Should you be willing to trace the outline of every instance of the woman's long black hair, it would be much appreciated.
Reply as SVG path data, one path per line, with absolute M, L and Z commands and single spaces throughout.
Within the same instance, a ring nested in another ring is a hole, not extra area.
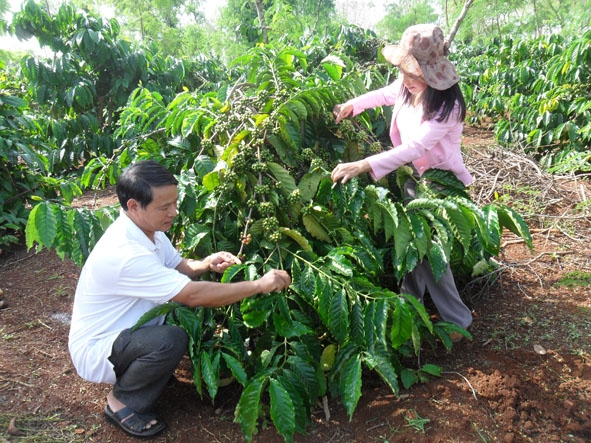
M 459 111 L 457 118 L 459 122 L 465 121 L 466 113 L 466 103 L 458 83 L 445 90 L 437 90 L 428 85 L 422 95 L 421 99 L 424 112 L 424 120 L 430 120 L 436 117 L 437 121 L 442 122 L 447 121 L 452 114 L 457 101 L 459 107 Z M 402 96 L 405 104 L 409 104 L 413 103 L 414 97 L 406 87 L 402 84 Z

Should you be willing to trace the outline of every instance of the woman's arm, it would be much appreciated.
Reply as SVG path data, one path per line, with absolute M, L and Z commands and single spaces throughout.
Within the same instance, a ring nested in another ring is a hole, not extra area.
M 398 79 L 387 86 L 364 94 L 347 101 L 346 104 L 352 105 L 352 111 L 351 116 L 355 116 L 367 109 L 371 109 L 382 106 L 387 106 L 395 104 L 399 96 L 402 84 L 400 80 Z
M 373 179 L 378 180 L 401 166 L 415 161 L 427 155 L 437 144 L 441 144 L 451 131 L 460 129 L 463 123 L 450 119 L 444 122 L 438 122 L 435 118 L 421 123 L 411 139 L 394 148 L 366 158 L 369 165 Z M 457 146 L 446 146 L 447 149 L 461 149 L 459 142 Z

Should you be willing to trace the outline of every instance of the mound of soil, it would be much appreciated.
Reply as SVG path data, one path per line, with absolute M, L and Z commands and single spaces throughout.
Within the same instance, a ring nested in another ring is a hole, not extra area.
M 468 164 L 476 179 L 471 191 L 477 203 L 483 204 L 496 199 L 511 205 L 527 219 L 536 245 L 532 254 L 521 240 L 505 232 L 498 272 L 462 288 L 462 294 L 474 313 L 473 340 L 460 342 L 449 353 L 443 348 L 422 351 L 415 365 L 432 363 L 443 367 L 443 376 L 402 391 L 396 396 L 377 378 L 369 373 L 364 381 L 363 394 L 351 421 L 337 399 L 328 398 L 328 409 L 318 404 L 307 436 L 296 435 L 295 442 L 462 442 L 485 441 L 518 442 L 583 442 L 591 440 L 591 251 L 590 182 L 572 177 L 553 177 L 543 173 L 530 158 L 495 147 L 489 133 L 470 130 L 465 139 Z M 70 314 L 79 268 L 46 250 L 36 253 L 22 249 L 0 255 L 0 284 L 7 307 L 0 309 L 0 440 L 17 441 L 26 436 L 37 441 L 135 441 L 105 421 L 102 414 L 109 386 L 87 383 L 77 376 L 66 349 Z M 184 360 L 160 400 L 159 411 L 170 427 L 153 441 L 172 442 L 244 442 L 241 428 L 232 420 L 239 393 L 235 386 L 221 387 L 215 404 L 199 398 L 192 384 L 189 360 Z M 270 425 L 262 428 L 253 441 L 271 443 L 284 441 Z M 95 196 L 83 204 L 109 203 L 114 197 L 108 194 Z

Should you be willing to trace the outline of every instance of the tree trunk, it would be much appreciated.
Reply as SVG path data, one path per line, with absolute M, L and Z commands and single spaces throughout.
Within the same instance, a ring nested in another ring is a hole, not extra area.
M 259 18 L 260 26 L 263 38 L 263 42 L 264 44 L 268 44 L 268 38 L 267 27 L 265 19 L 264 8 L 262 2 L 262 0 L 255 0 L 255 2 L 258 18 Z
M 461 24 L 466 15 L 469 8 L 473 4 L 474 0 L 465 0 L 465 2 L 461 12 L 451 29 L 447 39 L 450 45 L 454 39 Z
M 321 6 L 323 2 L 323 0 L 318 0 L 317 8 L 316 13 L 316 19 L 314 25 L 312 29 L 312 33 L 314 34 L 316 33 L 316 29 L 319 21 L 320 16 Z

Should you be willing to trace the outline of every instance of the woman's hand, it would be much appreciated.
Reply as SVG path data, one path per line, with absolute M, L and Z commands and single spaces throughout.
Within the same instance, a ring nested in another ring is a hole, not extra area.
M 337 124 L 342 120 L 351 116 L 353 112 L 353 105 L 348 103 L 343 103 L 345 104 L 339 104 L 335 105 L 333 109 L 333 113 L 335 116 L 335 121 Z
M 333 170 L 331 174 L 331 178 L 334 183 L 339 181 L 344 184 L 345 183 L 352 178 L 353 178 L 364 172 L 368 172 L 372 169 L 366 159 L 354 162 L 344 163 L 338 164 Z

